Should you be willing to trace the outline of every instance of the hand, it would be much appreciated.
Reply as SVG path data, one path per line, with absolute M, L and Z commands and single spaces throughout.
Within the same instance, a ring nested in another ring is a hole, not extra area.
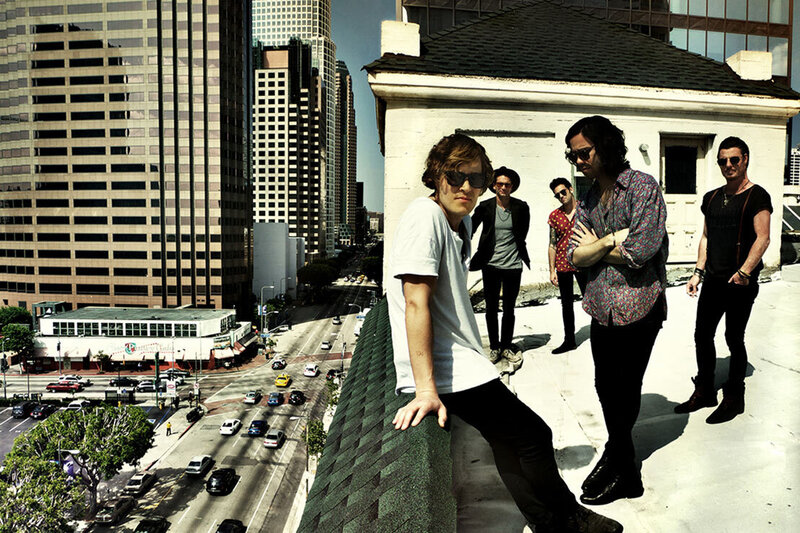
M 417 392 L 415 399 L 410 402 L 405 406 L 398 410 L 392 422 L 396 429 L 404 430 L 410 426 L 417 426 L 425 416 L 432 413 L 436 413 L 440 427 L 444 427 L 447 419 L 447 410 L 436 392 Z
M 570 240 L 578 246 L 590 245 L 599 239 L 592 229 L 587 229 L 581 222 L 577 222 L 573 228 Z
M 627 237 L 629 233 L 629 228 L 625 228 L 614 232 L 614 239 L 617 245 L 623 242 Z
M 728 283 L 732 283 L 738 285 L 745 286 L 749 285 L 749 279 L 743 277 L 739 275 L 738 271 L 729 279 Z
M 553 286 L 557 287 L 559 286 L 558 281 L 557 273 L 555 272 L 551 272 L 550 275 L 550 281 Z
M 701 281 L 699 275 L 693 274 L 687 283 L 686 287 L 686 291 L 689 296 L 693 297 L 697 296 L 698 288 Z

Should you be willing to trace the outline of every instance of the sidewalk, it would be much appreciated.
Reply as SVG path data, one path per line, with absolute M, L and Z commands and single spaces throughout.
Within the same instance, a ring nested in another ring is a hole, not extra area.
M 796 531 L 800 520 L 800 418 L 797 405 L 800 398 L 800 275 L 800 265 L 784 268 L 784 280 L 762 283 L 747 330 L 749 361 L 745 413 L 728 423 L 714 426 L 704 423 L 712 408 L 687 415 L 675 415 L 672 407 L 688 398 L 694 388 L 689 378 L 696 373 L 693 336 L 697 299 L 688 298 L 682 285 L 667 289 L 668 318 L 657 339 L 644 381 L 641 413 L 633 432 L 646 491 L 641 498 L 614 502 L 593 509 L 621 521 L 629 533 L 698 533 L 783 532 Z M 579 349 L 562 355 L 551 355 L 551 350 L 562 342 L 563 332 L 559 300 L 554 299 L 541 306 L 516 309 L 516 341 L 526 347 L 523 367 L 509 379 L 511 388 L 551 426 L 562 474 L 575 495 L 580 495 L 580 485 L 597 460 L 607 437 L 593 383 L 593 366 L 589 341 L 589 318 L 575 302 Z M 476 431 L 462 425 L 454 428 L 454 464 L 459 502 L 459 531 L 523 531 L 524 523 L 496 473 L 489 450 Z M 722 323 L 717 332 L 717 386 L 726 379 L 729 356 Z M 480 315 L 477 321 L 485 337 L 485 319 Z

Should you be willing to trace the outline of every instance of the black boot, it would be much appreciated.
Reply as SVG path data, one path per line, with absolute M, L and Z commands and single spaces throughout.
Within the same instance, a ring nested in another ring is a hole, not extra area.
M 597 485 L 606 484 L 612 472 L 609 462 L 609 457 L 607 451 L 605 451 L 591 472 L 584 481 L 580 488 L 585 492 L 587 491 L 593 491 L 597 489 Z
M 723 387 L 723 399 L 719 406 L 705 421 L 709 424 L 717 424 L 730 421 L 738 415 L 743 413 L 745 408 L 744 399 L 744 395 L 745 387 L 743 382 L 734 384 L 726 383 Z
M 713 379 L 700 381 L 699 376 L 691 378 L 695 385 L 695 390 L 689 399 L 685 402 L 674 407 L 674 412 L 680 414 L 693 412 L 705 407 L 717 406 L 717 395 L 713 385 Z
M 566 338 L 562 344 L 556 348 L 552 350 L 551 354 L 561 354 L 570 351 L 575 350 L 577 347 L 576 342 L 574 338 Z
M 599 483 L 592 487 L 584 491 L 580 498 L 581 502 L 588 505 L 600 505 L 624 498 L 636 498 L 642 496 L 644 491 L 641 479 L 641 474 L 635 466 L 631 465 L 626 468 L 618 468 L 613 463 L 607 468 L 611 471 L 605 475 L 606 478 L 605 483 Z

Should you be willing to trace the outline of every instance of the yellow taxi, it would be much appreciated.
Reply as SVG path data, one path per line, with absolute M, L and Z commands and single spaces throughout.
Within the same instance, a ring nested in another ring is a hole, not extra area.
M 278 387 L 287 387 L 291 384 L 292 380 L 289 374 L 284 373 L 277 376 L 275 380 L 275 385 Z

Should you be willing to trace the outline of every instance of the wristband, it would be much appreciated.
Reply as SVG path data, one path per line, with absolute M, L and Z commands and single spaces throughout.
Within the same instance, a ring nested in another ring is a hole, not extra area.
M 698 276 L 702 282 L 703 278 L 704 280 L 704 270 L 699 268 L 695 268 L 693 274 Z
M 749 280 L 751 277 L 751 275 L 747 273 L 746 273 L 740 269 L 736 271 L 740 276 L 741 277 Z

